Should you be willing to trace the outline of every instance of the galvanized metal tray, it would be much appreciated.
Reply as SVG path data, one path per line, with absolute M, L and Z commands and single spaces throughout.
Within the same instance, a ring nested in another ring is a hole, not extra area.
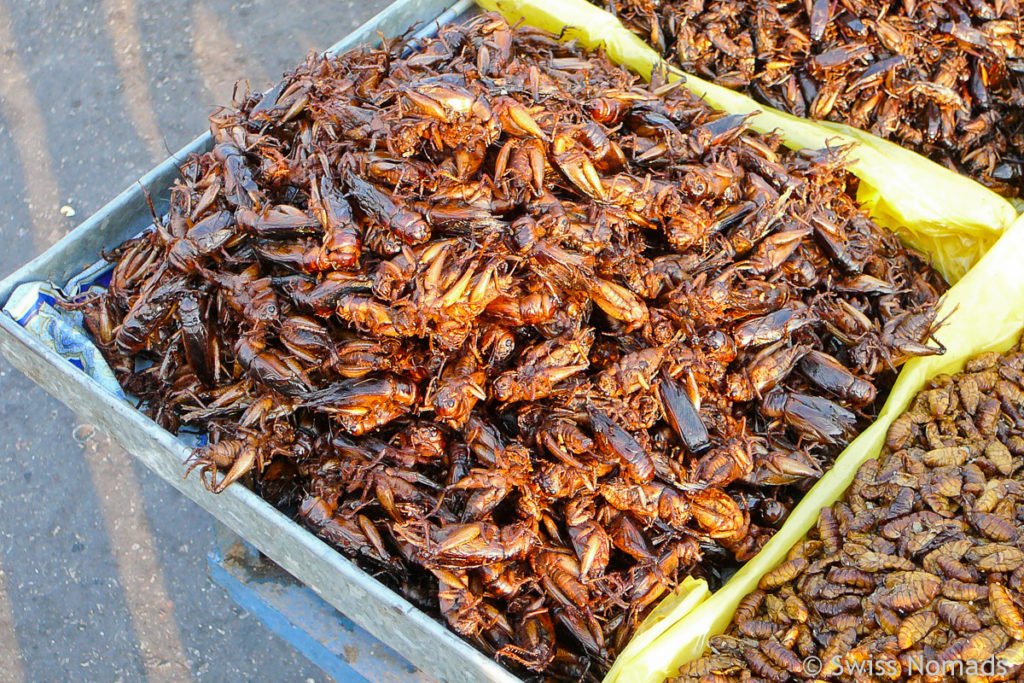
M 0 314 L 0 350 L 10 363 L 83 418 L 101 428 L 143 463 L 351 619 L 428 674 L 442 680 L 472 682 L 487 680 L 511 683 L 519 679 L 364 572 L 312 534 L 242 486 L 234 485 L 218 496 L 209 493 L 195 476 L 183 480 L 183 464 L 190 451 L 181 441 L 127 403 L 104 391 L 96 382 L 40 342 L 8 316 Z M 178 166 L 190 153 L 201 153 L 213 147 L 210 134 L 202 135 L 152 170 L 44 253 L 0 282 L 0 301 L 6 301 L 20 283 L 44 280 L 62 284 L 96 261 L 98 254 L 146 228 L 152 222 L 144 194 L 148 191 L 158 211 L 166 211 L 171 183 L 178 175 Z M 418 35 L 431 35 L 440 24 L 457 21 L 475 12 L 472 0 L 398 0 L 330 49 L 338 53 L 359 45 L 379 43 L 379 36 L 395 37 L 419 22 L 423 27 Z

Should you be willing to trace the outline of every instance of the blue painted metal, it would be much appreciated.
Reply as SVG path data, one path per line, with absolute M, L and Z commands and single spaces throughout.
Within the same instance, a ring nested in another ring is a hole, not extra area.
M 435 680 L 417 669 L 400 655 L 351 621 L 308 588 L 262 555 L 252 546 L 218 524 L 217 545 L 208 555 L 208 571 L 212 580 L 227 592 L 233 601 L 260 620 L 264 625 L 294 647 L 331 677 L 342 683 L 418 681 L 425 683 Z

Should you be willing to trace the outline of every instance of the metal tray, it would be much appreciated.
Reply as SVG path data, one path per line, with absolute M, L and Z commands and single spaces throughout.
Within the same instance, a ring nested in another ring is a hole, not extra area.
M 11 364 L 84 419 L 100 427 L 135 457 L 347 616 L 426 673 L 445 681 L 519 681 L 515 676 L 367 574 L 329 546 L 243 486 L 232 486 L 219 496 L 209 493 L 195 476 L 183 479 L 183 463 L 190 452 L 187 446 L 130 405 L 103 390 L 100 385 L 36 339 L 7 315 L 0 314 L 0 350 Z M 148 190 L 159 212 L 166 211 L 171 183 L 178 175 L 178 165 L 190 154 L 212 149 L 212 137 L 206 133 L 163 162 L 38 257 L 0 282 L 0 301 L 6 301 L 20 283 L 44 280 L 63 284 L 95 261 L 101 249 L 112 247 L 147 227 L 152 220 L 143 193 Z M 462 19 L 475 12 L 472 0 L 398 0 L 331 48 L 330 52 L 341 52 L 362 44 L 379 44 L 379 33 L 390 38 L 402 34 L 416 23 L 422 23 L 421 35 L 431 35 L 440 24 Z

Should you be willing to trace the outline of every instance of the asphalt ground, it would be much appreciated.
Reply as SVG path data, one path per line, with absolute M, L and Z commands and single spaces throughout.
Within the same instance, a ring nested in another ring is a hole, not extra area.
M 325 675 L 227 598 L 207 577 L 206 557 L 214 541 L 213 519 L 0 359 L 0 681 L 188 681 L 322 681 Z M 145 2 L 141 0 L 0 0 L 0 273 L 7 274 L 49 246 L 159 162 L 205 129 L 207 113 L 217 104 L 229 103 L 236 80 L 247 79 L 253 89 L 264 89 L 311 50 L 324 50 L 385 6 L 386 0 L 302 0 Z

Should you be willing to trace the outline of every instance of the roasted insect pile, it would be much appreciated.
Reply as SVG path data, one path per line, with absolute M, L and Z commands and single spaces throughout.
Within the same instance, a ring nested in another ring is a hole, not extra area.
M 796 115 L 845 123 L 901 144 L 1014 198 L 1024 193 L 1024 108 L 1024 44 L 1019 3 L 1014 0 L 955 2 L 892 2 L 885 0 L 769 0 L 750 2 L 736 0 L 591 0 L 617 14 L 627 26 L 687 72 L 741 91 L 762 103 Z
M 250 473 L 257 490 L 464 636 L 511 665 L 573 679 L 600 674 L 656 600 L 686 574 L 709 576 L 754 553 L 859 426 L 874 415 L 876 399 L 903 360 L 942 350 L 929 341 L 942 282 L 931 268 L 858 210 L 840 153 L 798 155 L 748 131 L 744 117 L 715 112 L 680 88 L 644 85 L 600 55 L 588 57 L 549 36 L 485 14 L 419 45 L 400 40 L 334 58 L 310 57 L 267 96 L 253 95 L 211 117 L 216 147 L 186 163 L 165 220 L 108 255 L 117 262 L 107 294 L 76 303 L 125 385 L 164 426 L 210 434 L 191 463 L 215 492 Z
M 683 667 L 676 681 L 784 681 L 805 679 L 854 680 L 1016 680 L 1024 663 L 1024 448 L 1024 351 L 1019 347 L 1006 357 L 991 352 L 970 360 L 961 375 L 936 377 L 891 427 L 881 459 L 864 462 L 842 501 L 822 510 L 815 530 L 792 549 L 786 561 L 763 577 L 758 589 L 743 599 L 726 634 L 711 638 L 712 653 Z M 869 662 L 876 678 L 856 675 Z M 803 670 L 808 660 L 816 671 Z

